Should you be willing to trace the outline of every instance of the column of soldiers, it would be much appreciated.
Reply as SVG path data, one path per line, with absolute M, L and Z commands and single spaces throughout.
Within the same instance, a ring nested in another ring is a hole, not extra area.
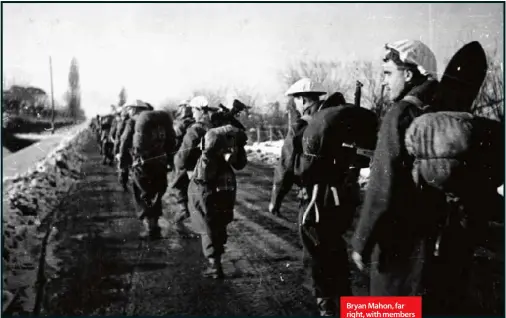
M 234 169 L 239 170 L 245 167 L 247 161 L 244 147 L 247 138 L 243 127 L 234 116 L 250 107 L 234 99 L 232 110 L 227 112 L 218 106 L 210 105 L 205 96 L 196 96 L 190 101 L 181 101 L 174 122 L 167 112 L 154 110 L 148 103 L 138 100 L 117 108 L 115 114 L 97 117 L 92 124 L 98 127 L 100 149 L 105 161 L 112 155 L 117 160 L 119 181 L 125 191 L 128 191 L 129 177 L 135 202 L 138 210 L 137 215 L 142 222 L 144 227 L 139 236 L 144 239 L 161 239 L 172 229 L 183 238 L 201 238 L 204 256 L 209 260 L 209 267 L 203 272 L 203 276 L 218 279 L 224 276 L 221 264 L 221 258 L 227 238 L 226 227 L 232 220 L 236 189 Z M 162 209 L 162 198 L 168 189 L 173 202 L 170 213 Z M 170 228 L 161 229 L 159 220 L 162 216 L 169 220 Z M 198 233 L 193 232 L 183 223 L 191 218 Z M 234 142 L 225 146 L 223 141 L 231 136 Z M 107 152 L 103 151 L 106 138 L 110 142 Z M 95 124 L 104 122 L 108 125 Z M 215 132 L 214 128 L 222 129 Z M 213 134 L 207 134 L 212 129 Z
M 435 251 L 437 234 L 442 225 L 441 216 L 447 208 L 445 194 L 428 188 L 421 189 L 413 184 L 410 165 L 411 159 L 404 148 L 403 136 L 408 126 L 420 112 L 420 108 L 407 101 L 406 96 L 414 97 L 423 104 L 430 103 L 439 82 L 435 78 L 437 62 L 432 51 L 420 41 L 404 41 L 388 44 L 383 66 L 386 87 L 393 104 L 383 119 L 378 134 L 378 141 L 372 159 L 370 179 L 363 205 L 360 199 L 357 169 L 345 168 L 321 190 L 326 199 L 318 207 L 319 224 L 308 231 L 301 227 L 300 236 L 304 254 L 303 263 L 321 316 L 333 316 L 339 314 L 339 296 L 352 296 L 350 277 L 350 261 L 344 234 L 350 229 L 355 210 L 362 204 L 352 243 L 352 263 L 361 271 L 368 271 L 370 282 L 370 296 L 399 296 L 424 295 L 424 307 L 431 309 L 430 297 L 439 289 L 449 290 L 443 281 L 435 286 L 433 277 L 429 277 Z M 154 112 L 152 106 L 144 102 L 128 103 L 117 115 L 111 139 L 113 143 L 112 152 L 118 160 L 120 182 L 126 192 L 128 179 L 131 173 L 133 193 L 145 228 L 140 237 L 156 239 L 164 236 L 157 222 L 162 215 L 161 198 L 168 188 L 173 201 L 171 215 L 165 215 L 177 234 L 185 238 L 201 238 L 204 256 L 209 260 L 209 266 L 204 273 L 205 277 L 223 278 L 221 258 L 227 238 L 226 225 L 230 222 L 235 200 L 235 177 L 232 168 L 242 169 L 247 162 L 244 150 L 245 139 L 235 145 L 227 157 L 213 133 L 218 127 L 229 127 L 227 132 L 245 129 L 235 118 L 225 116 L 202 95 L 180 103 L 173 125 L 157 135 L 158 143 L 148 157 L 139 156 L 141 139 L 133 137 L 140 128 L 138 122 L 145 112 Z M 299 224 L 303 223 L 306 211 L 317 208 L 312 205 L 313 184 L 303 183 L 297 172 L 304 154 L 302 150 L 304 132 L 313 116 L 327 107 L 343 105 L 345 101 L 340 93 L 331 97 L 326 104 L 319 97 L 327 93 L 322 85 L 308 78 L 303 78 L 289 88 L 285 95 L 293 97 L 299 116 L 291 126 L 284 142 L 280 160 L 275 172 L 269 212 L 280 218 L 283 198 L 294 184 L 298 184 L 300 204 Z M 462 267 L 469 266 L 471 245 L 460 249 L 461 254 L 453 254 L 453 264 L 466 260 Z M 447 313 L 458 312 L 459 304 L 445 304 Z M 187 228 L 183 222 L 191 218 L 197 234 Z M 235 110 L 240 111 L 248 107 L 238 101 L 234 101 Z M 330 200 L 336 187 L 339 194 L 339 203 Z M 215 183 L 210 189 L 207 178 L 212 178 Z M 161 127 L 168 121 L 158 121 Z M 474 235 L 463 230 L 462 235 Z M 318 237 L 317 243 L 313 238 L 313 234 Z
M 300 234 L 304 255 L 304 266 L 310 279 L 317 306 L 322 316 L 333 316 L 339 314 L 339 296 L 352 296 L 349 276 L 350 272 L 347 244 L 342 237 L 346 231 L 353 229 L 351 263 L 369 276 L 369 296 L 412 296 L 423 295 L 424 312 L 442 314 L 468 314 L 470 310 L 462 300 L 466 292 L 464 283 L 471 264 L 475 246 L 473 238 L 477 236 L 478 220 L 464 222 L 463 211 L 451 214 L 446 193 L 433 187 L 415 184 L 412 175 L 413 158 L 407 153 L 404 143 L 404 136 L 408 127 L 416 117 L 423 113 L 422 105 L 430 105 L 439 83 L 436 79 L 437 67 L 435 55 L 424 43 L 415 40 L 394 42 L 386 45 L 386 54 L 383 59 L 384 83 L 393 104 L 382 119 L 377 136 L 378 140 L 372 157 L 370 178 L 365 194 L 365 201 L 361 206 L 357 174 L 351 171 L 347 172 L 352 178 L 339 178 L 336 173 L 334 180 L 339 192 L 339 205 L 325 199 L 316 212 L 320 219 L 318 225 L 312 228 L 312 232 L 301 229 Z M 281 157 L 275 172 L 269 211 L 276 216 L 281 216 L 280 209 L 283 198 L 290 190 L 293 184 L 299 185 L 300 212 L 299 226 L 310 204 L 312 185 L 304 184 L 296 171 L 300 168 L 302 157 L 309 155 L 302 152 L 304 143 L 303 134 L 311 118 L 323 108 L 319 96 L 327 93 L 320 83 L 304 78 L 292 85 L 285 94 L 293 97 L 300 116 L 291 127 L 282 147 Z M 435 255 L 449 264 L 435 274 Z M 358 221 L 354 230 L 351 222 L 355 210 L 360 207 Z M 452 222 L 453 226 L 443 238 L 438 233 Z M 459 209 L 478 209 L 473 203 Z M 326 197 L 330 191 L 323 189 Z M 317 243 L 311 236 L 319 237 Z M 322 168 L 323 173 L 331 170 Z

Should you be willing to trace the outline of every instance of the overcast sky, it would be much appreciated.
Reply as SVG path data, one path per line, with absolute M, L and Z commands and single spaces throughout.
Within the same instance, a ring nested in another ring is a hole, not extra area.
M 358 59 L 377 60 L 385 42 L 408 38 L 419 39 L 432 46 L 442 68 L 441 61 L 454 52 L 458 39 L 479 40 L 488 51 L 499 45 L 501 58 L 503 53 L 503 4 L 459 3 L 448 4 L 438 3 L 381 4 L 305 3 L 204 4 L 164 3 L 137 4 L 65 3 L 3 3 L 3 78 L 9 85 L 13 82 L 38 86 L 50 94 L 49 59 L 52 55 L 55 98 L 60 101 L 68 85 L 67 77 L 72 56 L 78 59 L 81 78 L 83 107 L 89 115 L 117 101 L 120 88 L 125 85 L 129 97 L 139 98 L 157 104 L 168 98 L 187 99 L 191 91 L 200 88 L 234 87 L 251 90 L 268 100 L 277 99 L 285 88 L 278 75 L 289 62 L 317 57 L 339 61 Z

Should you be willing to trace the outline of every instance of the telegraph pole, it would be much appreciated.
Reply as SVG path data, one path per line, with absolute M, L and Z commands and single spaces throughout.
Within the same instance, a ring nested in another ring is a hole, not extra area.
M 429 46 L 431 49 L 435 49 L 433 47 L 433 28 L 432 11 L 432 6 L 430 2 L 428 5 L 429 13 L 428 11 L 429 33 Z
M 50 71 L 51 90 L 51 97 L 52 109 L 51 128 L 51 134 L 54 134 L 55 128 L 54 124 L 55 116 L 54 102 L 53 85 L 52 64 L 52 60 L 50 55 L 49 59 Z

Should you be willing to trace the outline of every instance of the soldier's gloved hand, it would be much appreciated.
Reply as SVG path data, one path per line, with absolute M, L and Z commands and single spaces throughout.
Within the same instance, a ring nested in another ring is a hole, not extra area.
M 118 163 L 120 161 L 120 157 L 121 157 L 119 153 L 115 155 L 115 159 Z
M 362 260 L 362 256 L 358 253 L 359 252 L 353 251 L 351 256 L 353 261 L 357 267 L 360 271 L 363 271 L 365 267 Z

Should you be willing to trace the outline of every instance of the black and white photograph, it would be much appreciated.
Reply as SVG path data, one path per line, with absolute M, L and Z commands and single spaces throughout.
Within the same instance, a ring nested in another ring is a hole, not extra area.
M 504 2 L 1 2 L 2 60 L 2 316 L 308 316 L 415 318 L 430 316 L 505 316 L 504 94 Z

